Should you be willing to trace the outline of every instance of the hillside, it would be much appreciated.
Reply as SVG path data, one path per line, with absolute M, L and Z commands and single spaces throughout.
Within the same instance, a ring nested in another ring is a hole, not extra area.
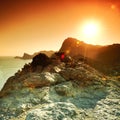
M 59 51 L 60 52 L 65 52 L 66 54 L 71 56 L 72 57 L 79 56 L 80 55 L 93 59 L 96 57 L 96 53 L 97 54 L 99 49 L 103 47 L 101 46 L 95 45 L 87 44 L 82 41 L 78 40 L 74 38 L 69 38 L 65 39 Z
M 64 53 L 74 58 L 81 59 L 81 56 L 84 60 L 85 58 L 86 63 L 92 66 L 97 69 L 101 72 L 105 73 L 106 74 L 119 75 L 120 71 L 120 53 L 119 55 L 120 48 L 120 44 L 116 44 L 104 46 L 93 45 L 84 43 L 83 41 L 80 41 L 74 38 L 69 38 L 65 39 L 59 51 L 60 52 L 66 52 Z

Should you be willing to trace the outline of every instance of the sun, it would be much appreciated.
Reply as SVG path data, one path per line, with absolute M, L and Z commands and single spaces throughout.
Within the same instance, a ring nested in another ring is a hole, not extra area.
M 99 29 L 99 27 L 97 23 L 93 22 L 88 22 L 84 24 L 83 27 L 83 33 L 86 38 L 91 38 L 97 36 Z
M 76 35 L 78 39 L 80 39 L 85 42 L 91 44 L 97 44 L 101 41 L 100 40 L 102 34 L 103 26 L 102 28 L 103 25 L 100 20 L 94 19 L 87 19 L 89 20 L 85 20 L 80 23 L 77 27 L 77 33 L 76 31 L 77 34 Z

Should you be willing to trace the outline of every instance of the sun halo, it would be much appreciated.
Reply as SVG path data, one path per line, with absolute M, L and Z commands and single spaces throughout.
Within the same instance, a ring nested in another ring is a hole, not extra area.
M 86 38 L 90 38 L 95 37 L 98 33 L 99 28 L 97 24 L 93 22 L 88 23 L 90 22 L 86 23 L 83 27 L 83 33 Z

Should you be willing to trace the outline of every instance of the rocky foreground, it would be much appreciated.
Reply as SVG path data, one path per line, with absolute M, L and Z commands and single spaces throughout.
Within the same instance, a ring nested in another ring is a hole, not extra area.
M 41 71 L 40 69 L 34 72 L 24 70 L 20 71 L 14 76 L 8 79 L 7 83 L 5 85 L 0 94 L 1 98 L 0 99 L 0 120 L 120 120 L 120 77 L 109 77 L 105 76 L 89 66 L 81 62 L 78 62 L 72 66 L 70 65 L 65 65 L 65 63 L 59 63 L 59 65 L 49 65 Z

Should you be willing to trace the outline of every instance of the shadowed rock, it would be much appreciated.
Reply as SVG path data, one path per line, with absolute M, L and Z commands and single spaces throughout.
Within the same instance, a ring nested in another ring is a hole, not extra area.
M 33 60 L 31 64 L 33 71 L 35 71 L 39 65 L 40 67 L 41 65 L 42 69 L 51 63 L 51 62 L 50 58 L 46 55 L 42 53 L 41 53 L 37 55 L 33 58 Z
M 83 61 L 88 64 L 92 66 L 101 72 L 103 72 L 105 74 L 120 75 L 120 53 L 119 55 L 120 48 L 120 44 L 116 44 L 104 46 L 93 45 L 84 43 L 83 41 L 80 41 L 74 38 L 68 38 L 66 39 L 65 39 L 59 51 L 60 52 L 64 52 L 65 54 L 70 56 L 76 59 L 82 60 Z

